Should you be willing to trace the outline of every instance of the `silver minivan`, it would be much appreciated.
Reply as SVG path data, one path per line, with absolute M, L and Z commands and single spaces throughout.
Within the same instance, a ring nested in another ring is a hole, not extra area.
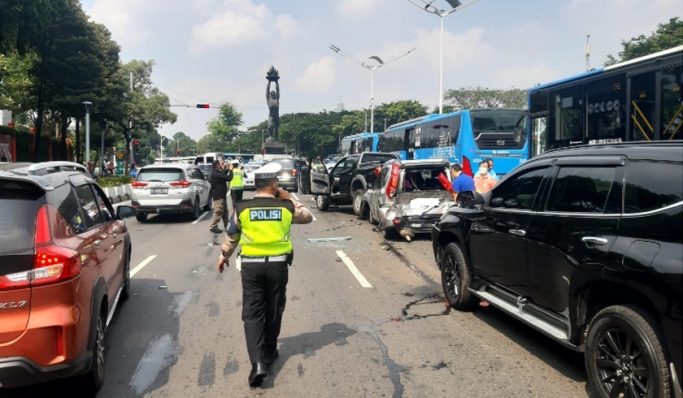
M 132 193 L 131 202 L 137 213 L 136 217 L 139 222 L 145 222 L 149 214 L 174 213 L 179 214 L 188 212 L 193 220 L 199 219 L 201 210 L 210 211 L 211 205 L 210 184 L 200 170 L 195 165 L 175 164 L 168 165 L 154 165 L 146 166 L 140 169 L 135 180 L 132 184 Z

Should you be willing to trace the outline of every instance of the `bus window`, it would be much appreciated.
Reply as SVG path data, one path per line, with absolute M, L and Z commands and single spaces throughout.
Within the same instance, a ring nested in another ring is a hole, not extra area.
M 514 138 L 514 130 L 517 123 L 524 112 L 523 110 L 495 109 L 488 109 L 484 110 L 470 110 L 473 137 L 478 148 L 483 150 L 514 149 L 518 149 L 524 146 L 524 141 L 517 142 Z
M 544 90 L 542 91 L 533 92 L 530 96 L 530 114 L 541 113 L 548 113 L 548 91 Z
M 669 68 L 662 71 L 661 76 L 661 122 L 662 130 L 661 139 L 667 140 L 676 139 L 681 139 L 683 136 L 683 103 L 681 94 L 681 82 L 683 75 L 683 68 L 680 66 L 672 68 Z
M 531 119 L 531 134 L 532 138 L 531 145 L 531 157 L 538 155 L 546 151 L 546 134 L 547 116 L 533 116 Z
M 630 114 L 631 122 L 631 136 L 634 141 L 649 141 L 655 139 L 654 134 L 654 126 L 656 94 L 655 84 L 656 76 L 656 71 L 646 73 L 631 77 L 631 110 Z
M 625 135 L 624 106 L 626 100 L 625 91 L 625 75 L 619 75 L 613 77 L 597 80 L 586 85 L 587 103 L 587 134 L 588 144 L 594 144 L 608 142 L 620 142 L 626 139 Z
M 578 86 L 562 90 L 551 92 L 552 103 L 550 109 L 550 121 L 553 125 L 555 134 L 548 136 L 548 149 L 552 149 L 564 147 L 572 145 L 583 144 L 583 129 L 583 86 Z

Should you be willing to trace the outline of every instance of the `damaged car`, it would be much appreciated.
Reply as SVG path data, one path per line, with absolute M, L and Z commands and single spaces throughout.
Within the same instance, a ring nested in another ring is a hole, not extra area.
M 411 242 L 416 234 L 425 234 L 431 232 L 432 227 L 453 204 L 453 198 L 450 192 L 450 162 L 445 159 L 431 159 L 427 160 L 389 161 L 382 166 L 375 169 L 376 179 L 372 187 L 365 192 L 361 204 L 361 217 L 377 224 L 386 239 L 395 238 L 400 236 Z

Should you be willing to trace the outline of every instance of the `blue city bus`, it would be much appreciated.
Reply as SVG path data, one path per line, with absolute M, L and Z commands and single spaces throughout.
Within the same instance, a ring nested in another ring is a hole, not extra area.
M 494 171 L 500 176 L 508 173 L 528 158 L 527 140 L 520 134 L 515 134 L 515 127 L 527 112 L 520 109 L 491 108 L 493 109 L 476 109 L 459 111 L 448 114 L 433 114 L 410 120 L 390 126 L 380 139 L 379 151 L 398 153 L 403 160 L 445 158 L 452 163 L 461 163 L 465 170 L 476 170 L 482 160 L 489 158 L 494 159 Z
M 683 139 L 683 99 L 681 90 L 683 55 L 683 45 L 668 50 L 591 71 L 565 79 L 532 88 L 528 91 L 529 116 L 522 121 L 517 131 L 526 131 L 526 136 L 531 137 L 529 158 L 551 149 L 580 145 L 589 145 L 630 141 L 649 141 Z
M 373 133 L 365 132 L 367 133 L 362 133 L 345 137 L 341 141 L 339 148 L 339 156 L 345 156 L 352 154 L 366 152 L 377 152 L 379 140 L 382 134 L 380 133 Z

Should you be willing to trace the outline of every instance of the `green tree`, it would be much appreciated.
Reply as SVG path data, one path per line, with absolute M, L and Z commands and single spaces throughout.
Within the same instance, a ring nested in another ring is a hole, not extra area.
M 109 122 L 115 125 L 116 130 L 123 136 L 126 148 L 125 169 L 127 174 L 130 161 L 130 145 L 133 139 L 156 133 L 157 128 L 166 123 L 174 124 L 178 116 L 171 111 L 169 98 L 152 85 L 151 76 L 153 69 L 154 61 L 147 62 L 138 60 L 134 60 L 124 65 L 117 71 L 112 91 L 121 95 L 117 101 L 113 101 L 110 108 L 106 113 Z M 131 72 L 133 76 L 133 90 L 129 89 Z
M 642 35 L 620 43 L 624 49 L 618 53 L 618 58 L 608 54 L 608 59 L 605 63 L 606 67 L 621 62 L 645 56 L 654 53 L 672 48 L 683 44 L 683 22 L 677 17 L 672 17 L 668 23 L 658 24 L 658 29 L 649 36 Z
M 239 111 L 237 111 L 233 105 L 229 103 L 223 103 L 220 107 L 218 116 L 207 123 L 208 131 L 212 134 L 221 137 L 224 141 L 229 142 L 236 138 L 239 132 L 237 128 L 243 124 L 242 115 Z
M 504 108 L 525 109 L 527 105 L 527 91 L 522 89 L 493 89 L 478 87 L 472 88 L 450 89 L 446 91 L 444 98 L 447 106 L 445 110 L 452 111 L 463 109 L 488 108 Z
M 220 136 L 212 134 L 205 134 L 197 143 L 196 148 L 197 154 L 203 153 L 214 152 L 222 152 L 226 151 L 227 147 L 227 142 Z
M 182 132 L 176 132 L 173 136 L 166 144 L 165 156 L 171 157 L 180 156 L 184 157 L 192 155 L 197 146 L 197 142 Z M 177 151 L 180 150 L 180 153 Z

